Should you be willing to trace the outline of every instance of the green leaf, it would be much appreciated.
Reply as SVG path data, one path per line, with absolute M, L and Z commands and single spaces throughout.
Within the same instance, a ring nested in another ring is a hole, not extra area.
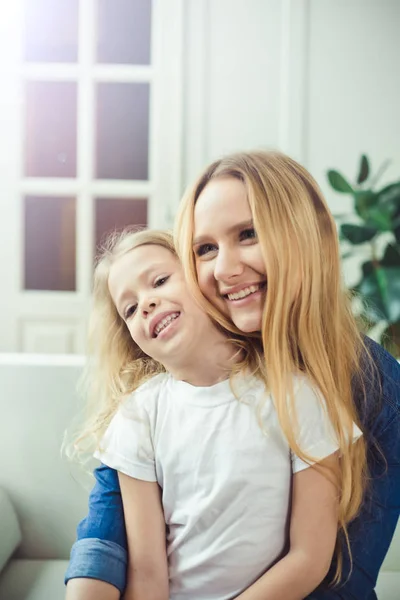
M 348 218 L 350 216 L 349 213 L 333 213 L 333 215 L 334 219 L 339 220 L 343 220 L 341 219 Z
M 380 191 L 379 193 L 375 193 L 370 190 L 363 191 L 355 191 L 354 193 L 356 213 L 362 218 L 366 227 L 374 227 L 381 231 L 393 231 L 393 225 L 392 218 L 396 208 L 394 204 L 389 202 L 381 202 L 382 198 L 388 198 L 390 193 L 391 194 L 390 198 L 393 198 L 393 192 L 386 190 L 382 196 Z
M 396 324 L 391 324 L 382 332 L 380 342 L 382 346 L 396 358 L 399 358 L 400 350 L 400 334 L 399 336 L 400 328 L 400 323 L 394 323 Z
M 357 183 L 360 184 L 367 180 L 370 170 L 368 157 L 364 154 L 361 157 L 360 163 L 359 172 L 357 179 Z
M 375 227 L 381 231 L 392 231 L 393 227 L 392 217 L 393 211 L 390 206 L 385 209 L 385 208 L 377 206 L 367 210 L 366 217 L 367 225 L 370 226 Z
M 362 217 L 367 209 L 373 207 L 378 204 L 379 200 L 379 194 L 375 193 L 370 190 L 365 190 L 361 191 L 354 191 L 353 194 L 355 201 L 355 208 L 357 213 Z
M 362 264 L 362 272 L 364 277 L 366 277 L 373 273 L 374 271 L 374 266 L 372 262 L 373 261 L 367 261 Z
M 373 188 L 377 183 L 387 169 L 388 167 L 391 163 L 391 161 L 387 159 L 379 168 L 377 172 L 370 182 L 370 187 Z
M 339 192 L 349 194 L 353 193 L 353 189 L 347 181 L 340 173 L 335 170 L 329 170 L 327 175 L 329 182 L 333 189 Z
M 349 252 L 344 252 L 341 256 L 341 260 L 345 260 L 353 256 L 354 253 L 351 251 L 347 251 Z
M 393 220 L 393 232 L 396 240 L 396 244 L 400 246 L 400 205 L 396 210 Z
M 371 240 L 377 233 L 379 231 L 374 227 L 366 227 L 357 225 L 349 224 L 343 224 L 340 228 L 341 237 L 347 240 L 351 243 L 355 245 L 361 244 Z
M 396 207 L 400 206 L 400 182 L 396 182 L 385 187 L 377 193 L 378 197 L 378 201 L 380 205 L 390 204 Z
M 400 267 L 400 244 L 393 244 L 389 243 L 386 248 L 383 256 L 380 262 L 382 266 L 389 267 Z
M 365 276 L 354 289 L 357 293 L 362 296 L 364 305 L 364 314 L 367 319 L 374 323 L 384 320 L 387 320 L 386 308 L 382 299 L 374 272 L 369 275 Z
M 368 263 L 363 265 L 364 276 L 356 287 L 357 291 L 362 295 L 366 303 L 365 310 L 367 316 L 372 320 L 377 319 L 384 319 L 392 323 L 394 323 L 400 320 L 400 267 L 375 267 L 371 272 L 371 263 L 369 260 Z
M 354 201 L 355 201 L 354 205 L 355 211 L 364 221 L 368 221 L 368 210 L 378 204 L 379 199 L 378 195 L 370 190 L 365 190 L 361 191 L 357 190 L 353 192 Z

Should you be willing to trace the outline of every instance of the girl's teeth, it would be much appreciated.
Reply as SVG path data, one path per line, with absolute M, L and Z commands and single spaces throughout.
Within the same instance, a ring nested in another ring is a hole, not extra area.
M 260 289 L 260 285 L 252 285 L 238 292 L 230 294 L 228 294 L 228 299 L 231 300 L 238 300 L 244 298 L 257 291 Z
M 173 313 L 164 318 L 160 323 L 158 323 L 156 327 L 154 332 L 157 337 L 161 331 L 172 321 L 176 319 L 179 315 L 179 313 Z

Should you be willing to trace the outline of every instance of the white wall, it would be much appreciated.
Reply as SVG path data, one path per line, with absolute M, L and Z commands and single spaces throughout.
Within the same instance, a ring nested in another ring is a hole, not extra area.
M 394 160 L 386 177 L 400 178 L 400 120 L 399 116 L 400 96 L 400 69 L 398 64 L 400 56 L 400 2 L 396 0 L 313 0 L 310 4 L 310 29 L 308 59 L 309 70 L 307 87 L 308 93 L 307 107 L 308 111 L 304 160 L 326 190 L 324 174 L 328 166 L 337 166 L 351 177 L 355 176 L 359 155 L 364 151 L 369 155 L 375 170 L 386 158 Z M 332 199 L 333 206 L 341 199 Z
M 281 34 L 282 4 L 274 0 L 188 0 L 186 4 L 186 17 L 185 46 L 187 50 L 184 69 L 185 118 L 184 125 L 184 183 L 189 182 L 203 166 L 216 157 L 224 153 L 242 149 L 250 149 L 260 145 L 274 147 L 279 146 L 279 115 L 281 108 Z
M 226 152 L 257 147 L 279 148 L 294 156 L 308 167 L 327 193 L 333 209 L 342 201 L 326 185 L 326 169 L 335 167 L 354 177 L 361 152 L 367 152 L 375 168 L 386 158 L 394 160 L 387 177 L 400 176 L 400 121 L 399 117 L 400 73 L 398 62 L 400 55 L 400 1 L 394 0 L 187 0 L 185 22 L 184 107 L 184 185 L 209 161 Z

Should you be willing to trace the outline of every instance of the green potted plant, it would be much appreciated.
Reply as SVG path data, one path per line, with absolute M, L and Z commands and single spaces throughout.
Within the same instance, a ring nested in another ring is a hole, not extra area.
M 348 210 L 345 214 L 335 215 L 339 225 L 339 234 L 344 250 L 342 258 L 359 255 L 362 261 L 360 279 L 352 289 L 362 301 L 359 315 L 366 333 L 379 324 L 383 325 L 378 340 L 395 356 L 400 358 L 400 180 L 383 187 L 378 187 L 378 183 L 389 162 L 384 163 L 375 175 L 371 175 L 370 162 L 365 154 L 361 156 L 358 175 L 355 182 L 351 183 L 336 170 L 328 170 L 328 180 L 333 189 L 339 193 L 351 196 L 353 200 L 353 210 Z M 352 216 L 349 223 L 348 216 Z

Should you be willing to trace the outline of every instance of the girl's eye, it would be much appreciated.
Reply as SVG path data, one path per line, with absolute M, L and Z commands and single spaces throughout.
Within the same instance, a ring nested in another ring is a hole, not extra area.
M 125 320 L 128 320 L 136 311 L 137 307 L 136 303 L 135 305 L 132 305 L 127 308 L 124 315 Z
M 165 277 L 161 277 L 155 280 L 154 285 L 155 288 L 158 287 L 162 286 L 168 280 L 170 276 L 163 276 Z
M 199 257 L 205 256 L 205 255 L 210 253 L 216 251 L 216 245 L 210 243 L 206 243 L 197 247 L 195 251 L 195 254 Z
M 257 238 L 257 236 L 256 232 L 254 228 L 248 228 L 240 232 L 239 239 L 240 237 L 240 241 L 253 240 Z

